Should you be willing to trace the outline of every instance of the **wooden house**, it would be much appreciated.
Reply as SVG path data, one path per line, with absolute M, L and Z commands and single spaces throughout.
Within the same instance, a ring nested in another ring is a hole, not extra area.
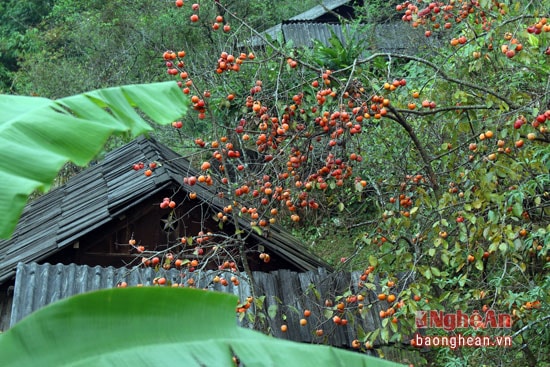
M 0 331 L 9 328 L 12 304 L 17 264 L 44 263 L 55 263 L 121 268 L 130 268 L 139 265 L 144 253 L 166 250 L 168 245 L 181 239 L 197 236 L 200 232 L 231 236 L 236 230 L 228 224 L 221 229 L 213 217 L 227 205 L 227 201 L 219 197 L 213 188 L 201 185 L 190 186 L 182 184 L 184 177 L 199 174 L 189 161 L 154 140 L 142 137 L 107 154 L 104 160 L 94 165 L 72 178 L 64 185 L 38 198 L 27 205 L 11 238 L 0 242 Z M 271 226 L 268 234 L 251 231 L 249 221 L 242 219 L 238 224 L 246 235 L 245 246 L 249 254 L 250 268 L 255 271 L 269 271 L 277 269 L 287 269 L 299 272 L 331 267 L 324 261 L 308 252 L 297 239 L 279 226 Z M 138 162 L 155 162 L 158 166 L 150 177 L 146 177 L 143 170 L 136 171 L 131 168 Z M 159 204 L 167 196 L 179 204 L 173 209 L 161 209 Z M 271 261 L 266 263 L 258 258 L 258 250 L 270 254 Z M 133 238 L 145 250 L 140 254 L 128 241 Z M 192 189 L 197 198 L 191 199 L 189 193 Z M 200 258 L 200 253 L 192 256 Z
M 172 268 L 161 273 L 173 284 L 192 278 L 196 287 L 233 294 L 243 301 L 254 295 L 261 302 L 253 302 L 251 307 L 243 313 L 236 312 L 236 321 L 240 326 L 252 328 L 279 338 L 305 343 L 325 344 L 378 356 L 383 355 L 385 359 L 405 364 L 424 365 L 425 361 L 418 350 L 409 346 L 409 341 L 375 344 L 376 349 L 352 348 L 353 340 L 382 327 L 383 320 L 379 317 L 380 311 L 389 307 L 389 303 L 378 300 L 377 295 L 382 288 L 370 289 L 360 286 L 362 271 L 348 272 L 330 272 L 322 268 L 305 272 L 300 272 L 283 269 L 267 272 L 252 271 L 252 281 L 244 274 L 240 274 L 241 281 L 237 284 L 230 282 L 226 285 L 212 281 L 215 276 L 228 276 L 214 270 L 192 272 Z M 63 298 L 90 291 L 114 287 L 123 281 L 130 285 L 149 284 L 159 273 L 150 267 L 135 269 L 67 264 L 58 264 L 18 263 L 13 300 L 12 325 L 34 311 Z M 347 305 L 344 313 L 337 310 L 338 297 L 347 292 L 364 296 L 361 301 L 346 300 Z M 332 322 L 333 315 L 348 319 L 350 323 L 338 325 Z M 396 285 L 398 289 L 405 288 L 411 277 L 407 276 Z M 307 325 L 299 326 L 305 310 L 310 312 Z M 334 301 L 334 306 L 327 306 L 327 301 Z M 281 325 L 287 325 L 287 330 L 283 333 Z M 319 329 L 323 329 L 323 335 L 317 334 Z M 375 276 L 374 283 L 379 283 Z
M 230 278 L 234 271 L 227 269 L 204 269 L 191 272 L 186 268 L 159 268 L 136 266 L 136 259 L 143 257 L 128 242 L 132 236 L 149 251 L 162 250 L 173 239 L 193 235 L 209 226 L 215 229 L 218 224 L 210 218 L 227 204 L 210 187 L 182 185 L 183 177 L 199 174 L 188 161 L 153 139 L 140 138 L 106 155 L 104 160 L 75 176 L 62 186 L 28 204 L 11 239 L 0 241 L 0 331 L 8 329 L 29 314 L 53 302 L 80 293 L 117 286 L 124 282 L 130 286 L 151 285 L 161 276 L 167 279 L 167 285 L 176 283 L 187 285 L 191 278 L 195 287 L 231 293 L 244 300 L 255 294 L 264 300 L 246 312 L 262 315 L 261 321 L 254 321 L 245 314 L 237 314 L 236 319 L 243 327 L 252 327 L 280 338 L 309 343 L 324 343 L 343 348 L 351 348 L 352 341 L 359 336 L 381 327 L 380 310 L 389 305 L 376 299 L 380 289 L 367 289 L 359 285 L 362 272 L 334 272 L 329 265 L 307 251 L 298 241 L 282 228 L 273 225 L 267 237 L 250 229 L 250 222 L 243 220 L 238 224 L 247 232 L 246 247 L 253 250 L 259 246 L 273 258 L 268 264 L 259 260 L 256 250 L 249 259 L 252 280 L 243 272 L 239 273 L 239 284 L 213 282 L 215 276 Z M 326 322 L 329 308 L 324 300 L 334 300 L 345 292 L 364 295 L 364 309 L 357 304 L 350 304 L 349 315 L 354 321 L 342 327 Z M 404 363 L 418 363 L 422 361 L 418 351 L 412 350 L 404 342 L 388 346 L 378 346 L 387 359 Z M 167 226 L 167 214 L 173 211 L 159 208 L 159 203 L 166 195 L 181 204 L 173 210 L 179 219 Z M 156 162 L 158 166 L 149 178 L 131 167 L 138 162 Z M 311 322 L 305 327 L 298 326 L 305 309 L 311 310 Z M 315 328 L 325 324 L 326 336 L 317 336 Z M 191 201 L 187 192 L 192 189 L 198 197 Z M 283 334 L 280 327 L 284 323 L 289 325 L 289 330 Z M 228 235 L 235 228 L 223 227 Z M 401 288 L 407 286 L 405 281 L 397 286 Z M 362 350 L 374 355 L 378 352 Z
M 335 35 L 344 47 L 350 42 L 349 37 L 353 37 L 355 43 L 363 45 L 368 52 L 385 52 L 415 54 L 420 50 L 425 50 L 433 47 L 434 41 L 433 37 L 429 39 L 424 36 L 424 31 L 420 29 L 414 29 L 408 24 L 398 19 L 388 19 L 383 22 L 375 24 L 361 24 L 356 30 L 348 23 L 357 18 L 356 7 L 366 6 L 364 0 L 324 0 L 322 3 L 261 32 L 261 36 L 254 36 L 243 42 L 242 47 L 255 48 L 265 47 L 264 38 L 281 41 L 297 48 L 312 48 L 317 41 L 327 47 L 331 46 L 330 39 Z

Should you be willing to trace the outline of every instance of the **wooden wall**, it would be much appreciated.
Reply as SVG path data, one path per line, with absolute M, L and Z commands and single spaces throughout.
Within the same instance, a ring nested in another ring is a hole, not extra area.
M 208 206 L 197 199 L 191 200 L 183 193 L 175 193 L 171 190 L 154 194 L 154 198 L 147 198 L 134 210 L 129 210 L 118 218 L 94 230 L 80 239 L 75 244 L 64 249 L 41 262 L 85 265 L 94 266 L 112 266 L 117 267 L 138 265 L 142 256 L 127 244 L 132 236 L 136 241 L 136 245 L 143 245 L 150 256 L 153 251 L 163 251 L 167 249 L 168 245 L 172 246 L 180 243 L 179 239 L 185 237 L 196 236 L 200 231 L 218 234 L 226 233 L 230 235 L 234 233 L 234 226 L 226 225 L 220 230 L 218 223 L 212 219 L 214 214 Z M 267 264 L 260 260 L 258 256 L 262 244 L 255 241 L 250 237 L 247 241 L 247 247 L 249 255 L 248 259 L 251 269 L 259 271 L 269 271 L 277 269 L 296 269 L 291 263 L 277 255 L 271 254 L 271 261 Z M 174 211 L 168 209 L 159 209 L 159 203 L 163 197 L 170 197 L 179 204 Z M 196 258 L 200 260 L 206 256 L 192 255 L 195 245 L 176 247 L 172 251 L 176 253 L 184 248 L 190 259 Z M 238 259 L 240 255 L 235 247 L 228 246 L 227 250 L 231 257 Z M 205 254 L 217 242 L 213 240 L 208 246 L 204 246 Z M 210 270 L 217 268 L 218 264 L 213 262 L 207 266 Z

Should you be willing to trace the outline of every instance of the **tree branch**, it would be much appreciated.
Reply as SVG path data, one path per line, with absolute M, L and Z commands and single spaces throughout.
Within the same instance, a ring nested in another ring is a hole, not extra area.
M 393 114 L 393 116 L 389 115 L 385 116 L 395 121 L 405 129 L 419 153 L 424 163 L 424 166 L 433 189 L 437 197 L 439 197 L 439 185 L 434 171 L 430 164 L 431 160 L 427 152 L 422 145 L 412 127 L 406 120 L 395 108 L 390 105 L 388 108 Z
M 505 97 L 500 95 L 494 91 L 479 85 L 473 84 L 467 81 L 454 78 L 450 77 L 444 72 L 443 72 L 439 66 L 431 62 L 419 57 L 401 54 L 389 53 L 375 53 L 362 60 L 358 61 L 358 63 L 366 63 L 378 57 L 392 57 L 404 59 L 418 62 L 426 65 L 437 71 L 443 79 L 453 83 L 469 87 L 470 88 L 481 91 L 487 94 L 491 95 L 507 104 L 511 110 L 520 108 L 514 104 L 511 100 Z

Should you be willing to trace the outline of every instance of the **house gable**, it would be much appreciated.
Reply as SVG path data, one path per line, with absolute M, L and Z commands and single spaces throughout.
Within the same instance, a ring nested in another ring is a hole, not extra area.
M 210 187 L 199 185 L 192 187 L 182 184 L 184 176 L 199 174 L 186 159 L 154 140 L 142 137 L 108 154 L 104 160 L 75 176 L 64 185 L 28 204 L 24 211 L 11 239 L 0 241 L 0 284 L 13 277 L 18 263 L 53 261 L 65 263 L 75 262 L 80 264 L 124 266 L 139 257 L 128 243 L 132 236 L 150 251 L 161 250 L 171 241 L 183 237 L 196 236 L 199 231 L 224 231 L 229 234 L 235 233 L 230 225 L 222 229 L 211 219 L 214 214 L 222 210 L 229 202 L 218 197 L 217 192 Z M 325 262 L 309 253 L 295 238 L 281 228 L 273 226 L 268 235 L 251 232 L 247 239 L 248 248 L 264 247 L 274 261 L 263 269 L 260 263 L 256 270 L 270 270 L 275 267 L 279 267 L 302 271 L 329 266 Z M 175 198 L 179 205 L 174 213 L 179 219 L 178 223 L 168 224 L 171 210 L 161 210 L 158 205 L 164 196 Z M 142 171 L 132 170 L 132 165 L 139 162 L 159 162 L 151 177 L 145 177 Z M 239 219 L 239 228 L 250 229 L 250 223 L 243 219 Z M 197 198 L 191 201 L 187 194 L 190 190 L 196 192 Z M 176 225 L 168 231 L 166 225 Z M 257 254 L 253 259 L 258 260 Z
M 365 2 L 361 0 L 329 0 L 302 13 L 288 19 L 262 32 L 262 37 L 254 36 L 243 42 L 242 46 L 260 48 L 265 46 L 263 38 L 278 40 L 288 43 L 297 48 L 312 48 L 316 41 L 327 47 L 331 47 L 330 39 L 334 36 L 346 47 L 348 42 L 347 35 L 353 35 L 353 42 L 362 46 L 366 52 L 385 52 L 413 54 L 438 46 L 438 42 L 435 37 L 427 38 L 421 29 L 414 29 L 408 24 L 399 19 L 388 20 L 383 23 L 361 25 L 365 32 L 355 32 L 349 23 L 342 22 L 343 19 L 348 20 L 356 19 L 354 6 L 362 6 Z

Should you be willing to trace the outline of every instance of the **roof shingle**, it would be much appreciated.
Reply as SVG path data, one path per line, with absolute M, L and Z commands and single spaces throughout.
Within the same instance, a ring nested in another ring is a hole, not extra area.
M 180 185 L 184 175 L 198 175 L 198 171 L 191 166 L 190 162 L 173 151 L 152 139 L 141 137 L 132 142 L 107 154 L 103 161 L 83 171 L 71 179 L 65 185 L 46 194 L 27 205 L 11 239 L 0 241 L 0 283 L 14 276 L 16 267 L 19 262 L 30 262 L 42 260 L 71 244 L 82 236 L 107 223 L 147 198 L 172 185 Z M 252 231 L 251 236 L 264 244 L 266 248 L 284 258 L 299 269 L 310 270 L 328 266 L 325 262 L 310 253 L 292 236 L 279 227 L 273 225 L 268 238 L 262 237 Z M 215 212 L 222 210 L 227 203 L 216 195 L 211 188 L 198 185 L 193 188 L 202 202 L 208 203 Z M 154 177 L 145 177 L 143 173 L 132 170 L 132 165 L 140 161 L 147 162 L 157 161 L 163 163 L 155 171 Z M 250 228 L 250 224 L 242 218 L 240 228 Z

